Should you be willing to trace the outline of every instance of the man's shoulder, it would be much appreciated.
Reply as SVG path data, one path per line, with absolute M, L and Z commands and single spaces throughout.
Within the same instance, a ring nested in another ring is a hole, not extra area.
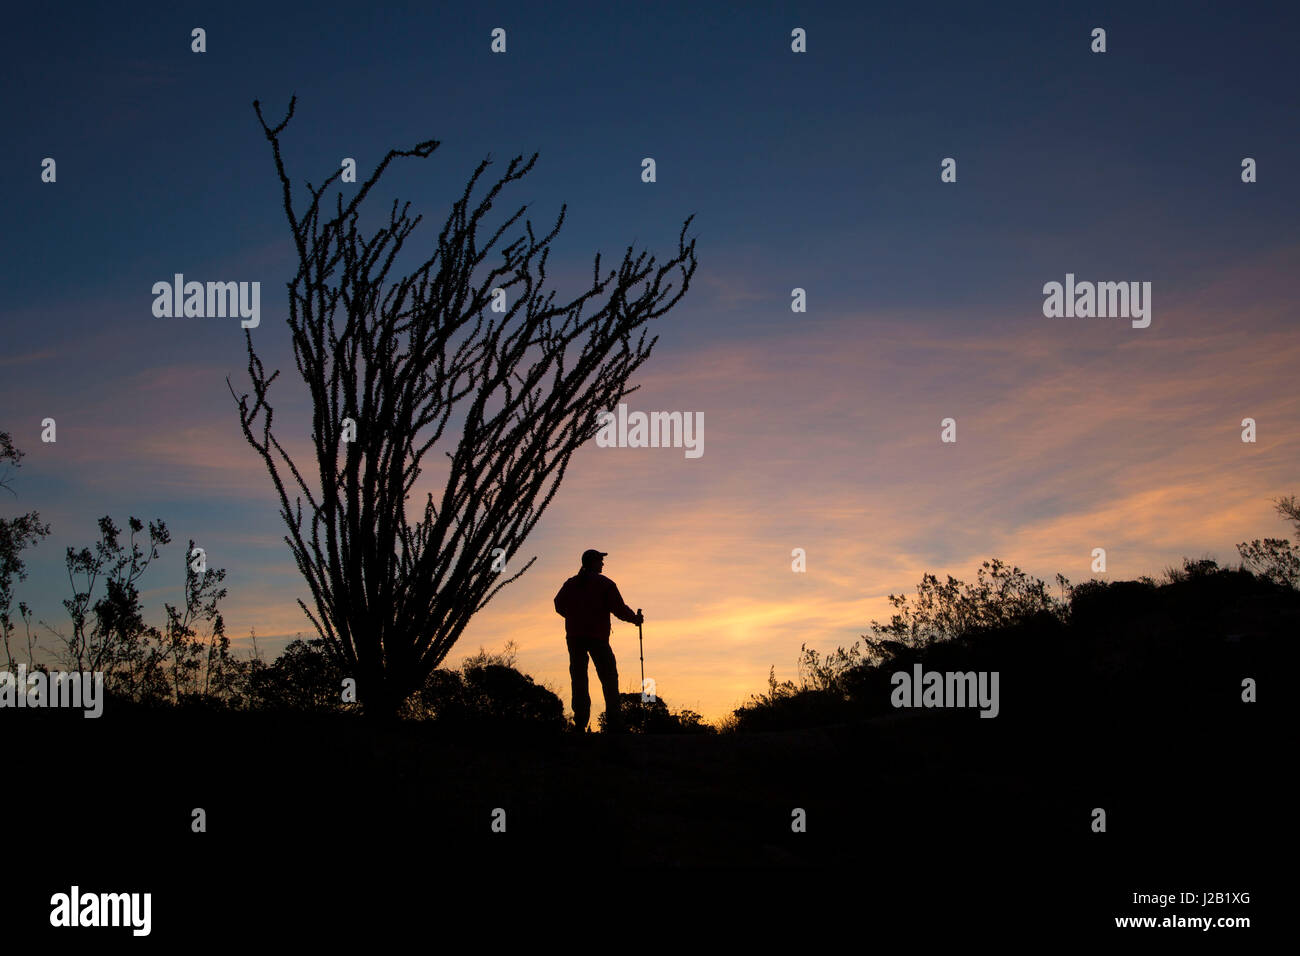
M 576 585 L 582 584 L 593 585 L 605 588 L 617 588 L 616 584 L 609 578 L 603 574 L 597 572 L 581 571 L 565 582 L 566 585 L 572 583 Z

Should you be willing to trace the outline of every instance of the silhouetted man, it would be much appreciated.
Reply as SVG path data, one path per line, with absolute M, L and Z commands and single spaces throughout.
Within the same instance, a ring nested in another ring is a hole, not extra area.
M 605 552 L 587 550 L 582 554 L 580 572 L 566 581 L 554 599 L 556 611 L 565 618 L 567 643 L 569 654 L 575 732 L 585 732 L 589 720 L 591 703 L 588 688 L 587 658 L 590 653 L 604 692 L 607 732 L 616 733 L 623 729 L 619 705 L 618 677 L 615 657 L 610 644 L 610 613 L 625 621 L 640 625 L 644 618 L 632 610 L 623 600 L 615 583 L 602 574 Z

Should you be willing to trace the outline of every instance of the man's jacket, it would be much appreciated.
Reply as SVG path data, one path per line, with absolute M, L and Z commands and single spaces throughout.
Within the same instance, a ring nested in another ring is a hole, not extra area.
M 564 583 L 554 600 L 556 611 L 566 619 L 566 637 L 594 639 L 608 641 L 611 630 L 610 613 L 629 623 L 635 623 L 636 613 L 624 602 L 616 585 L 612 580 L 597 572 L 584 569 Z

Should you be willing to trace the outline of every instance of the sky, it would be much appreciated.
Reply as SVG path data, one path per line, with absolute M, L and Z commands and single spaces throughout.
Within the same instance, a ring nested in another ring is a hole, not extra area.
M 776 678 L 793 678 L 801 644 L 826 651 L 854 641 L 927 571 L 967 578 L 994 555 L 1042 577 L 1129 579 L 1205 556 L 1235 561 L 1237 542 L 1288 533 L 1271 500 L 1300 490 L 1297 180 L 1296 12 L 1284 4 L 945 4 L 879 9 L 860 4 L 418 4 L 176 5 L 144 10 L 22 7 L 1 37 L 8 122 L 3 161 L 3 303 L 0 307 L 0 425 L 27 454 L 0 514 L 37 510 L 54 532 L 27 556 L 29 577 L 16 591 L 48 625 L 66 628 L 64 549 L 92 544 L 100 515 L 166 520 L 174 539 L 141 584 L 150 620 L 181 598 L 183 543 L 192 537 L 227 574 L 226 630 L 245 651 L 252 629 L 268 657 L 312 627 L 295 602 L 308 594 L 285 544 L 272 484 L 240 432 L 226 378 L 247 391 L 245 340 L 237 318 L 155 318 L 152 285 L 172 278 L 261 282 L 262 320 L 253 337 L 289 403 L 303 391 L 288 348 L 285 287 L 297 265 L 270 152 L 250 104 L 276 119 L 298 97 L 283 148 L 296 189 L 355 157 L 363 179 L 388 149 L 439 139 L 432 158 L 395 165 L 370 203 L 410 200 L 430 242 L 479 161 L 539 153 L 536 168 L 493 207 L 497 223 L 526 203 L 536 227 L 567 211 L 547 272 L 559 300 L 584 291 L 596 251 L 609 266 L 629 244 L 669 259 L 687 215 L 700 264 L 685 299 L 652 327 L 660 337 L 628 408 L 703 413 L 704 450 L 583 447 L 521 556 L 538 561 L 475 618 L 446 662 L 516 642 L 520 668 L 570 700 L 562 622 L 550 601 L 590 546 L 609 553 L 604 571 L 645 614 L 645 669 L 668 704 L 717 720 Z M 1079 280 L 1151 282 L 1151 319 L 1045 317 L 1043 286 L 1071 273 Z M 625 691 L 638 687 L 637 629 L 615 621 L 613 642 Z M 1107 550 L 1107 572 L 1092 572 L 1093 548 Z M 206 30 L 206 53 L 191 52 L 193 28 Z M 956 182 L 941 182 L 941 161 L 956 159 Z M 642 158 L 655 158 L 657 181 L 642 182 Z M 56 419 L 57 442 L 41 442 L 44 418 Z M 941 442 L 942 419 L 956 420 L 956 442 Z M 792 312 L 792 289 L 806 290 L 807 312 Z M 1094 27 L 1106 29 L 1106 52 L 1092 53 Z M 1257 182 L 1242 182 L 1244 157 L 1256 160 Z M 806 30 L 806 53 L 791 51 L 793 29 Z M 1256 420 L 1256 442 L 1242 442 L 1242 419 Z M 490 51 L 496 27 L 506 30 L 506 53 Z M 44 158 L 56 160 L 56 182 L 41 181 Z M 806 571 L 792 571 L 793 549 L 805 549 Z

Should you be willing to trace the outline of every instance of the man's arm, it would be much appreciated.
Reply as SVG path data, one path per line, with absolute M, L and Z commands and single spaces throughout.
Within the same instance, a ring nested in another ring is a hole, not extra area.
M 610 584 L 610 594 L 611 602 L 609 610 L 615 616 L 624 621 L 635 624 L 641 624 L 644 620 L 625 603 L 615 583 L 611 579 Z
M 569 582 L 566 581 L 554 598 L 554 604 L 557 613 L 564 617 L 567 617 L 568 596 Z

